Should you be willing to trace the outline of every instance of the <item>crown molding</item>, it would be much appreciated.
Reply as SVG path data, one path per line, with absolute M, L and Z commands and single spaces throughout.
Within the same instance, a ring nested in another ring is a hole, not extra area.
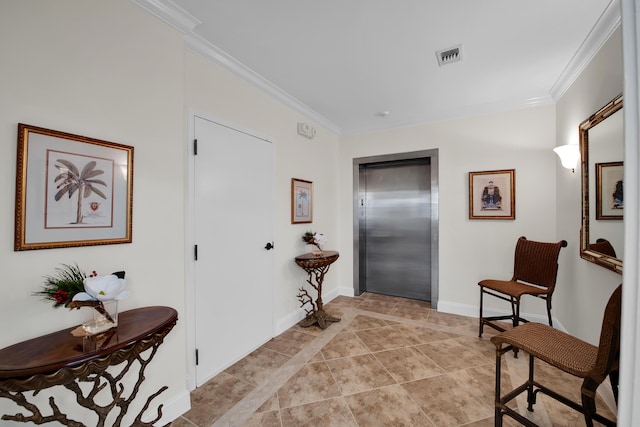
M 565 69 L 551 89 L 550 94 L 554 101 L 558 101 L 575 81 L 613 33 L 621 25 L 621 9 L 619 0 L 612 0 L 574 55 Z
M 284 91 L 225 52 L 196 34 L 190 33 L 185 35 L 184 42 L 186 49 L 195 53 L 222 67 L 239 78 L 251 84 L 308 119 L 338 135 L 342 132 L 338 126 Z
M 191 33 L 195 27 L 201 24 L 201 21 L 191 15 L 182 9 L 170 0 L 131 0 L 131 2 L 139 6 L 184 34 Z
M 185 48 L 222 67 L 241 79 L 251 84 L 310 120 L 336 134 L 340 134 L 340 127 L 293 97 L 223 51 L 193 32 L 193 31 L 201 22 L 178 6 L 170 0 L 130 0 L 135 4 L 146 10 L 184 34 L 184 44 Z

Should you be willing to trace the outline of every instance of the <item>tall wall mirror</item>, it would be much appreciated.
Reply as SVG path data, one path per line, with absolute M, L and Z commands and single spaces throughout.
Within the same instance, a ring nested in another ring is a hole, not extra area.
M 582 180 L 582 219 L 580 255 L 584 259 L 622 274 L 624 254 L 623 202 L 623 166 L 624 162 L 623 137 L 623 100 L 621 94 L 579 125 Z

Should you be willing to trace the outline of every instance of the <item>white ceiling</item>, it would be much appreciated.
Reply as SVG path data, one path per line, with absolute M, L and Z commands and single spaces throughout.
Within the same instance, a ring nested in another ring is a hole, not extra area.
M 186 47 L 207 57 L 286 102 L 311 120 L 343 135 L 553 102 L 564 92 L 591 56 L 620 23 L 619 6 L 615 0 L 235 0 L 131 0 L 185 32 Z M 462 60 L 440 67 L 437 62 L 436 51 L 462 44 Z M 389 111 L 385 118 L 378 113 Z

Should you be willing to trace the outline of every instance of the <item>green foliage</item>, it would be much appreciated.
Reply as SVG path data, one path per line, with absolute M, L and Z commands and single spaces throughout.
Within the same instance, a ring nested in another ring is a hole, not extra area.
M 55 308 L 62 306 L 67 306 L 72 300 L 75 295 L 80 292 L 84 292 L 84 287 L 83 280 L 87 277 L 86 273 L 79 268 L 76 263 L 75 265 L 62 264 L 62 266 L 55 269 L 56 273 L 53 275 L 45 276 L 45 281 L 40 291 L 32 293 L 35 296 L 41 296 L 43 301 L 52 301 Z
M 313 244 L 315 243 L 314 238 L 314 232 L 310 231 L 306 231 L 302 236 L 302 240 L 308 244 Z

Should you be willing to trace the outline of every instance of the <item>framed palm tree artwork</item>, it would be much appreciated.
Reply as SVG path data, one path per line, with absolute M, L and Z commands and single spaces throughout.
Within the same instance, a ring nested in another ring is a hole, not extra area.
M 14 250 L 25 250 L 127 243 L 132 242 L 133 147 L 125 145 L 19 123 L 18 129 L 17 165 Z
M 313 182 L 296 178 L 292 178 L 291 183 L 291 224 L 302 223 L 312 223 L 313 193 Z

